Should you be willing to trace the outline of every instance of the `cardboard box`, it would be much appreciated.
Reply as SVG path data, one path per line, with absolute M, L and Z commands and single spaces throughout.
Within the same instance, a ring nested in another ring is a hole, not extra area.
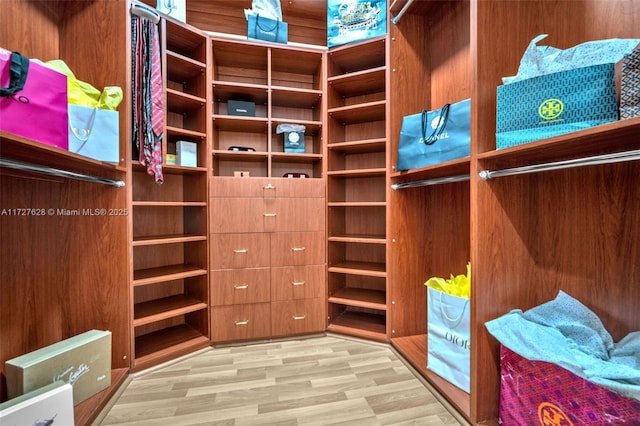
M 71 385 L 61 381 L 57 381 L 28 393 L 0 404 L 0 424 L 7 425 L 74 425 L 75 421 L 73 398 L 73 389 Z
M 236 116 L 248 116 L 255 117 L 255 103 L 253 102 L 230 100 L 228 102 L 228 114 Z
M 111 383 L 111 331 L 91 330 L 73 337 L 9 360 L 5 364 L 8 398 L 14 398 L 60 380 L 73 385 L 73 397 L 74 405 L 88 398 L 98 392 L 109 387 Z
M 192 142 L 184 141 L 178 141 L 176 144 L 176 155 L 177 165 L 187 167 L 197 167 L 197 144 Z

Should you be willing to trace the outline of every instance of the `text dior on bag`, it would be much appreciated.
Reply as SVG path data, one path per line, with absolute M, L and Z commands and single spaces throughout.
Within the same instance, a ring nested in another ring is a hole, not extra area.
M 445 340 L 446 340 L 454 345 L 465 349 L 470 350 L 471 347 L 469 339 L 464 337 L 464 336 L 457 335 L 449 331 L 445 331 Z

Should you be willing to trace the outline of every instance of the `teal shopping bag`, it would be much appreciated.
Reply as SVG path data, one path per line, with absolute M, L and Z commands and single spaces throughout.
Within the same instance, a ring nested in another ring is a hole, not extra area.
M 501 149 L 556 136 L 618 120 L 618 107 L 615 89 L 615 78 L 614 63 L 583 67 L 539 76 L 497 87 L 496 148 Z
M 403 171 L 435 164 L 465 157 L 470 155 L 470 98 L 456 103 L 447 104 L 441 109 L 430 111 L 425 110 L 417 114 L 406 116 L 403 119 L 400 135 L 396 170 Z

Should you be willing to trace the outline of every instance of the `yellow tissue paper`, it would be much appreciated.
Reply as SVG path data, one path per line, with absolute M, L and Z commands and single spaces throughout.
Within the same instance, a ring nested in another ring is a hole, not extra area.
M 436 277 L 429 278 L 424 284 L 424 285 L 443 292 L 452 295 L 464 298 L 470 298 L 471 286 L 471 267 L 470 262 L 467 265 L 467 270 L 466 275 L 461 274 L 456 276 L 450 275 L 450 278 L 445 280 L 444 278 Z
M 65 62 L 60 60 L 47 61 L 46 65 L 55 70 L 66 75 L 68 83 L 68 103 L 71 104 L 115 111 L 123 98 L 123 93 L 121 88 L 116 86 L 106 86 L 102 92 L 91 85 L 85 82 L 78 80 Z

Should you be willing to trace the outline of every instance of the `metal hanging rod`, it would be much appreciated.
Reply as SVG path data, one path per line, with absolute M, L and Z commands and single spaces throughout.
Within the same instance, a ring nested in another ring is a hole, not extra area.
M 411 5 L 412 4 L 414 0 L 407 0 L 407 1 L 398 14 L 391 20 L 393 24 L 397 24 L 400 20 L 401 18 Z
M 413 187 L 425 186 L 441 184 L 450 183 L 468 180 L 470 179 L 469 173 L 464 175 L 458 175 L 446 177 L 438 178 L 416 181 L 409 182 L 396 184 L 392 184 L 391 187 L 394 190 Z
M 60 169 L 59 169 L 13 160 L 0 158 L 0 167 L 32 172 L 53 176 L 61 177 L 84 181 L 109 185 L 120 188 L 125 186 L 125 182 L 121 180 L 116 180 L 105 178 L 92 176 Z
M 569 160 L 532 165 L 493 171 L 487 170 L 483 170 L 478 173 L 481 179 L 488 180 L 497 177 L 546 171 L 601 164 L 605 164 L 636 160 L 640 159 L 640 150 L 631 150 L 631 151 L 587 157 Z

